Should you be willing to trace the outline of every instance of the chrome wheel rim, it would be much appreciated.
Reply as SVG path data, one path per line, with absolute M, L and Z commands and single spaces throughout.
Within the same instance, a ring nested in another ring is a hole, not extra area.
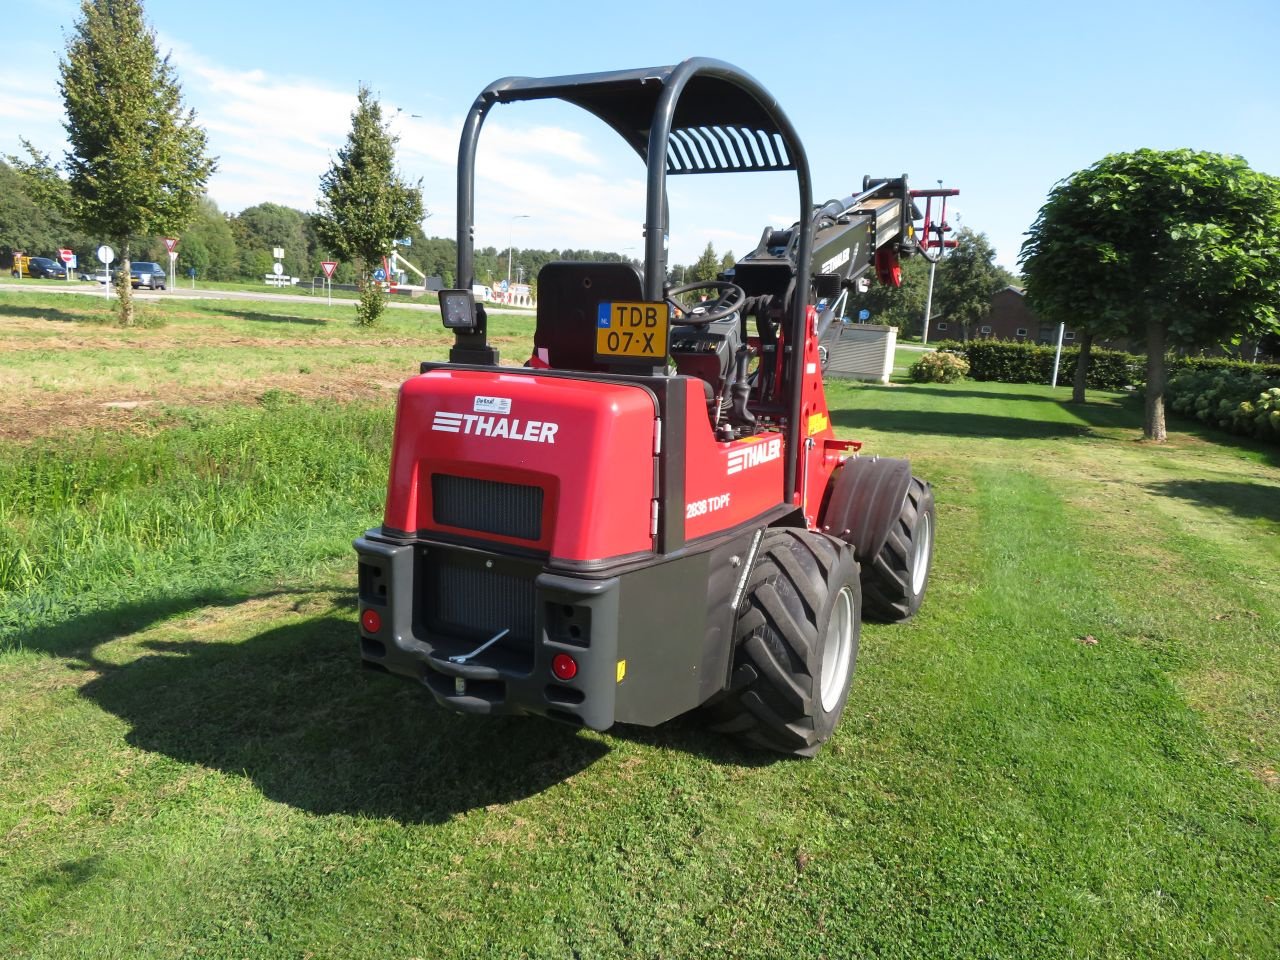
M 920 594 L 924 588 L 928 572 L 932 546 L 932 537 L 931 516 L 926 512 L 920 519 L 912 549 L 911 582 L 912 593 L 916 595 Z
M 842 586 L 836 597 L 831 614 L 824 643 L 820 683 L 820 699 L 824 712 L 830 712 L 836 707 L 847 685 L 853 658 L 853 637 L 854 603 L 851 587 Z

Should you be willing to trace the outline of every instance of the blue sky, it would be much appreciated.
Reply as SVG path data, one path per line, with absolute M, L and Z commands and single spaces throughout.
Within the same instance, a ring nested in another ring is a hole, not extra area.
M 959 221 L 990 236 L 1000 263 L 1014 268 L 1021 240 L 1054 182 L 1114 151 L 1182 146 L 1241 154 L 1256 169 L 1280 176 L 1280 5 L 1273 0 L 1062 2 L 784 3 L 691 4 L 660 0 L 624 5 L 597 2 L 367 5 L 321 0 L 308 2 L 149 0 L 145 7 L 221 162 L 208 191 L 227 212 L 267 200 L 313 210 L 319 177 L 345 138 L 358 83 L 376 91 L 401 138 L 399 160 L 407 176 L 423 179 L 428 234 L 454 235 L 455 156 L 461 121 L 479 89 L 502 75 L 552 75 L 663 64 L 702 54 L 730 61 L 755 76 L 775 95 L 796 126 L 808 150 L 817 200 L 851 193 L 864 175 L 910 174 L 915 186 L 957 186 Z M 481 137 L 477 229 L 479 244 L 640 250 L 644 172 L 637 158 L 593 119 L 562 105 L 528 104 L 494 110 Z M 63 147 L 57 65 L 79 5 L 71 0 L 9 0 L 0 13 L 0 153 L 17 153 L 20 135 L 60 157 Z M 751 250 L 765 225 L 785 225 L 797 218 L 794 181 L 784 175 L 677 177 L 672 184 L 672 261 L 691 262 L 710 239 L 718 252 Z

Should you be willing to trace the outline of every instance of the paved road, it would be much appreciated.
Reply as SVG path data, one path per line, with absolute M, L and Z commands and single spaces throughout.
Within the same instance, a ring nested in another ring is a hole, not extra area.
M 136 290 L 133 295 L 144 302 L 169 298 L 266 301 L 324 304 L 326 300 L 318 296 L 311 296 L 270 292 L 228 291 L 197 288 L 174 287 L 163 291 Z M 0 290 L 35 293 L 57 293 L 75 295 L 105 296 L 104 287 L 95 283 L 79 281 L 51 281 L 39 284 L 4 282 L 0 281 Z M 389 306 L 396 308 L 426 310 L 438 312 L 438 304 L 424 297 L 412 302 L 389 301 Z M 334 306 L 345 305 L 354 307 L 356 300 L 339 299 L 334 301 Z M 114 287 L 110 296 L 115 297 Z

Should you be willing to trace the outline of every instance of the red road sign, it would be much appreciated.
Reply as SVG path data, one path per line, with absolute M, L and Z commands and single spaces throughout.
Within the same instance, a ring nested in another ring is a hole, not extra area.
M 326 279 L 331 279 L 338 264 L 333 261 L 325 261 L 320 263 Z
M 74 256 L 74 252 L 70 249 L 59 249 L 58 252 L 60 258 L 64 264 L 69 264 Z
M 174 238 L 164 238 L 164 243 L 168 252 L 173 253 L 177 247 L 178 239 Z

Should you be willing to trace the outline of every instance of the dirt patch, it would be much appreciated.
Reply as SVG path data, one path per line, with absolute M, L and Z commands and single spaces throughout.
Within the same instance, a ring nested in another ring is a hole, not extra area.
M 121 390 L 68 392 L 17 399 L 0 399 L 0 440 L 17 441 L 68 434 L 87 429 L 103 429 L 145 434 L 165 425 L 165 406 L 253 405 L 266 390 L 276 390 L 291 394 L 303 401 L 376 402 L 392 404 L 400 383 L 386 379 L 335 373 L 327 377 L 305 374 L 274 376 L 268 381 L 211 384 L 196 390 L 181 385 L 158 383 L 148 386 L 145 397 L 121 395 Z
M 127 349 L 159 352 L 207 347 L 264 348 L 295 348 L 336 347 L 400 349 L 447 345 L 453 341 L 447 337 L 358 337 L 320 332 L 308 337 L 228 337 L 225 332 L 214 329 L 184 328 L 180 336 L 171 334 L 138 336 L 134 331 L 120 331 L 89 334 L 31 337 L 0 336 L 0 353 L 41 352 L 75 353 L 87 350 L 106 351 Z M 5 321 L 6 330 L 23 326 L 26 321 Z M 30 328 L 44 330 L 36 322 L 30 322 Z

